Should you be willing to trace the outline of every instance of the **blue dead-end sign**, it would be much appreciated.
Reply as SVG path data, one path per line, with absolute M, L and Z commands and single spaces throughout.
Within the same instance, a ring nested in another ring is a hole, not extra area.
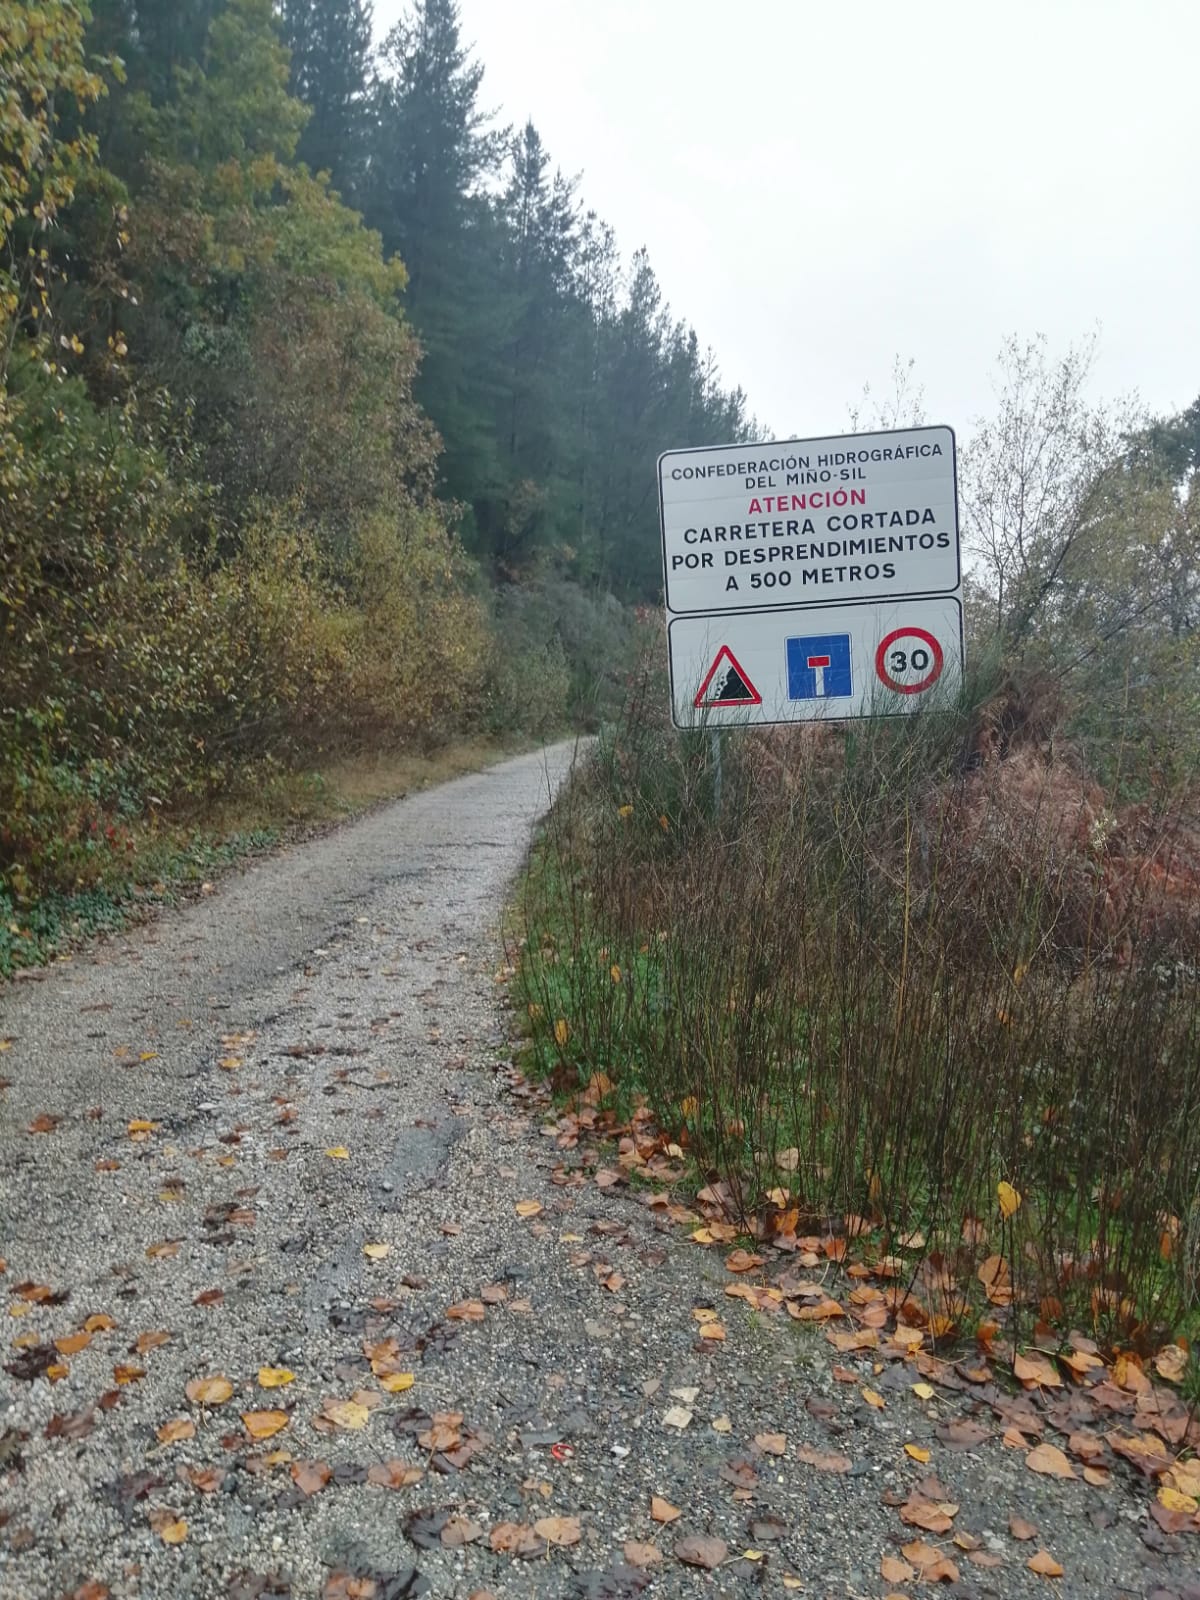
M 793 701 L 803 701 L 851 697 L 853 692 L 850 633 L 832 633 L 820 635 L 787 638 L 786 646 L 788 697 Z

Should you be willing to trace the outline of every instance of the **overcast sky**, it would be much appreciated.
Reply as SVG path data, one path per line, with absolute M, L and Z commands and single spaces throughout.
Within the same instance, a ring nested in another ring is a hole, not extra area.
M 924 0 L 510 0 L 460 0 L 465 34 L 485 66 L 484 99 L 513 124 L 532 117 L 557 165 L 581 176 L 581 198 L 613 225 L 625 256 L 644 243 L 672 308 L 716 351 L 726 381 L 744 386 L 766 437 L 842 431 L 864 381 L 887 391 L 894 357 L 915 358 L 928 419 L 962 428 L 989 406 L 992 360 L 1006 334 L 1046 334 L 1057 351 L 1100 327 L 1097 395 L 1139 394 L 1153 412 L 1177 411 L 1200 393 L 1200 217 L 1194 178 L 1200 145 L 1199 0 Z M 402 0 L 375 0 L 380 31 L 403 10 Z

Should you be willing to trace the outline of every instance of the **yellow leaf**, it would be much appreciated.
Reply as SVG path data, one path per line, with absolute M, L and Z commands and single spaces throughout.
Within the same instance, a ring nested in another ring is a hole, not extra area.
M 865 1386 L 861 1391 L 862 1397 L 868 1404 L 877 1409 L 884 1409 L 886 1405 L 884 1398 L 876 1391 Z
M 634 810 L 633 805 L 628 803 L 618 807 L 618 814 L 622 819 L 626 819 L 632 815 Z
M 1159 1502 L 1168 1510 L 1190 1514 L 1194 1514 L 1200 1507 L 1200 1501 L 1169 1486 L 1164 1486 L 1159 1488 L 1157 1495 Z
M 1012 1185 L 1005 1181 L 1001 1181 L 997 1187 L 1000 1208 L 1002 1215 L 1005 1219 L 1011 1218 L 1019 1208 L 1022 1202 L 1022 1198 L 1020 1194 Z
M 128 1125 L 127 1131 L 131 1139 L 138 1140 L 146 1137 L 158 1127 L 156 1122 L 146 1119 L 131 1119 Z
M 186 1386 L 185 1391 L 189 1400 L 202 1405 L 222 1405 L 232 1397 L 233 1387 L 229 1380 L 223 1376 L 214 1376 L 207 1378 L 191 1380 Z
M 257 1440 L 269 1438 L 287 1426 L 289 1419 L 288 1413 L 281 1410 L 264 1410 L 242 1413 L 242 1420 L 250 1436 Z
M 363 1245 L 363 1254 L 372 1261 L 379 1261 L 385 1259 L 390 1252 L 390 1245 L 386 1243 L 369 1243 Z
M 619 965 L 613 964 L 610 969 L 610 975 L 614 984 L 620 984 L 622 977 L 622 972 Z
M 922 1382 L 912 1385 L 913 1393 L 922 1400 L 929 1401 L 935 1399 L 935 1390 L 930 1384 Z
M 345 1146 L 337 1146 L 325 1149 L 326 1156 L 333 1159 L 344 1160 L 349 1158 L 350 1152 Z
M 1045 1550 L 1039 1550 L 1027 1563 L 1028 1568 L 1037 1574 L 1050 1578 L 1058 1578 L 1064 1575 L 1064 1568 Z
M 905 1452 L 913 1459 L 923 1464 L 928 1463 L 931 1458 L 931 1454 L 929 1450 L 911 1443 L 905 1443 L 904 1448 Z
M 387 1374 L 379 1378 L 380 1387 L 389 1393 L 398 1393 L 403 1392 L 413 1387 L 415 1380 L 414 1374 L 406 1372 Z
M 186 1541 L 189 1530 L 188 1523 L 184 1520 L 180 1519 L 163 1524 L 159 1530 L 159 1537 L 166 1545 L 179 1545 Z
M 514 1208 L 517 1215 L 523 1218 L 529 1218 L 539 1215 L 543 1208 L 541 1202 L 536 1200 L 524 1200 L 516 1203 Z
M 360 1430 L 366 1427 L 370 1414 L 366 1406 L 354 1401 L 345 1401 L 329 1400 L 323 1405 L 322 1414 L 339 1427 L 348 1430 Z
M 561 1048 L 565 1046 L 569 1037 L 569 1029 L 567 1020 L 560 1018 L 555 1022 L 554 1029 L 554 1036 L 556 1044 Z
M 697 1113 L 699 1108 L 699 1103 L 697 1098 L 693 1096 L 687 1096 L 680 1103 L 680 1110 L 682 1115 L 686 1118 L 694 1117 Z
M 290 1369 L 263 1367 L 259 1369 L 257 1381 L 262 1388 L 275 1388 L 285 1386 L 293 1382 L 296 1376 Z

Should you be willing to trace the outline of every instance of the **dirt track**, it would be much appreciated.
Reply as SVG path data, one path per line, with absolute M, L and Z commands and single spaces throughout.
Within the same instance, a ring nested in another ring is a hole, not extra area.
M 888 1402 L 879 1410 L 831 1375 L 836 1358 L 818 1334 L 727 1307 L 723 1267 L 622 1192 L 552 1181 L 563 1157 L 511 1085 L 498 918 L 532 826 L 571 754 L 562 747 L 435 789 L 227 880 L 200 903 L 0 992 L 0 1077 L 0 1214 L 6 1372 L 0 1373 L 0 1594 L 7 1600 L 119 1597 L 462 1597 L 771 1594 L 878 1596 L 915 1587 L 882 1579 L 879 1560 L 915 1537 L 884 1501 L 934 1471 L 960 1509 L 953 1523 L 999 1564 L 976 1566 L 948 1539 L 936 1540 L 961 1568 L 955 1595 L 1184 1595 L 1197 1542 L 1170 1541 L 1146 1525 L 1146 1496 L 1116 1478 L 1106 1491 L 1034 1477 L 996 1435 L 971 1451 L 941 1451 L 933 1426 L 962 1407 L 954 1396 L 919 1404 L 903 1370 L 861 1371 Z M 713 1572 L 679 1559 L 693 1535 L 722 1540 L 727 1554 Z M 720 1306 L 727 1340 L 698 1340 L 695 1307 Z M 1053 1586 L 1025 1566 L 1041 1544 L 1066 1568 Z M 1013 1511 L 1039 1526 L 1035 1545 L 1008 1536 Z M 849 1471 L 828 1472 L 796 1454 L 849 1456 Z M 670 1524 L 651 1519 L 652 1494 L 680 1509 Z M 295 1374 L 283 1387 L 260 1387 L 260 1368 Z M 934 1453 L 924 1468 L 902 1452 L 913 1440 Z M 208 1377 L 219 1382 L 191 1400 L 186 1387 Z M 781 1433 L 783 1454 L 754 1441 Z

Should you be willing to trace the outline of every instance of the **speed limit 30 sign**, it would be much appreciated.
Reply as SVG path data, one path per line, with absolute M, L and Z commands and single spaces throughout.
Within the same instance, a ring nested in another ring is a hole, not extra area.
M 878 679 L 888 690 L 907 696 L 919 694 L 931 688 L 941 677 L 945 662 L 945 654 L 939 639 L 927 629 L 910 624 L 895 628 L 881 640 L 875 655 L 875 668 Z

